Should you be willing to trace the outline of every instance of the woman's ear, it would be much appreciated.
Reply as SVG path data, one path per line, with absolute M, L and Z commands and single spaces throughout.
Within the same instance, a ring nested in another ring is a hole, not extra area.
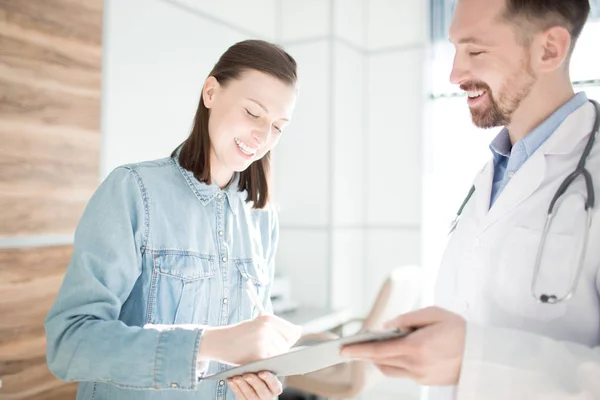
M 210 109 L 214 103 L 215 96 L 217 91 L 220 86 L 218 80 L 213 76 L 209 76 L 206 80 L 202 91 L 202 95 L 204 104 L 206 108 Z

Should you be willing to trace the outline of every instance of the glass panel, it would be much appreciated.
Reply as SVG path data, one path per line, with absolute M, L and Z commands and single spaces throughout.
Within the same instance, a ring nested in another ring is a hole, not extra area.
M 599 102 L 600 102 L 600 85 L 598 86 L 585 87 L 577 88 L 576 91 L 584 91 L 586 94 L 588 98 L 593 99 Z
M 600 21 L 596 21 L 587 23 L 576 45 L 571 62 L 571 79 L 576 81 L 596 79 L 600 79 L 600 58 L 598 53 L 600 38 Z
M 430 14 L 431 40 L 434 44 L 439 41 L 445 41 L 448 35 L 448 31 L 456 2 L 458 0 L 430 0 Z M 600 0 L 590 0 L 591 9 L 589 21 L 596 21 L 600 20 Z
M 501 128 L 482 130 L 473 126 L 465 97 L 454 97 L 437 99 L 429 101 L 427 113 L 432 117 L 427 122 L 426 136 L 424 140 L 423 205 L 422 225 L 423 229 L 423 263 L 429 276 L 435 276 L 443 250 L 446 244 L 449 225 L 470 188 L 474 178 L 491 156 L 489 144 Z M 428 292 L 425 297 L 429 297 Z

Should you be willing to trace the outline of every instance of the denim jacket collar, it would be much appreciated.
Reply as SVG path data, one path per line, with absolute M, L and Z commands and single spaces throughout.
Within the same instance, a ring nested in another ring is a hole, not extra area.
M 225 195 L 228 201 L 231 211 L 236 216 L 238 207 L 242 206 L 246 198 L 246 192 L 240 192 L 238 188 L 240 177 L 240 173 L 235 173 L 232 180 L 226 188 L 222 189 L 214 183 L 209 185 L 198 180 L 192 172 L 182 167 L 178 160 L 178 155 L 180 150 L 179 148 L 174 159 L 174 160 L 179 170 L 190 187 L 203 206 L 207 205 L 221 194 Z

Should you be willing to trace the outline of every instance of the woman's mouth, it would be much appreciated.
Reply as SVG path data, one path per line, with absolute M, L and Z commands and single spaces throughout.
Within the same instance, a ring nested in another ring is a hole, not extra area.
M 253 157 L 257 152 L 258 150 L 257 148 L 253 148 L 248 145 L 239 139 L 238 138 L 234 138 L 234 140 L 240 151 L 245 155 L 249 157 Z

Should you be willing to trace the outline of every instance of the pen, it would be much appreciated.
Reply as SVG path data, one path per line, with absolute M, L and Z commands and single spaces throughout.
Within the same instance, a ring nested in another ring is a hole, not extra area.
M 250 280 L 246 280 L 246 290 L 251 300 L 251 301 L 256 308 L 258 310 L 259 314 L 264 314 L 265 310 L 255 291 L 255 287 L 251 284 Z

